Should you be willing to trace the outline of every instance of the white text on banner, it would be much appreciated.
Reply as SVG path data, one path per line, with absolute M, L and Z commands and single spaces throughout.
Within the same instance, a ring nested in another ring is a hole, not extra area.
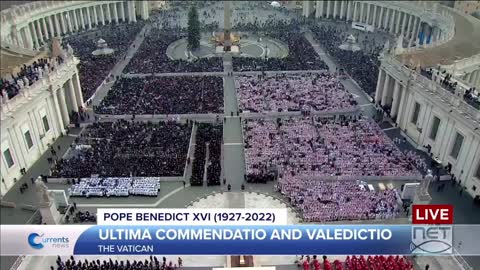
M 230 208 L 226 209 L 137 209 L 109 209 L 106 208 L 97 210 L 97 224 L 100 225 L 287 225 L 287 209 L 234 209 Z

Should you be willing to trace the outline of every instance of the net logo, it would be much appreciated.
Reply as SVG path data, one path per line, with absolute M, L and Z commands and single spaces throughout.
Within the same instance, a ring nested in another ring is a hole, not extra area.
M 412 238 L 411 242 L 410 247 L 412 254 L 451 254 L 453 249 L 452 244 L 452 233 L 452 226 L 418 226 L 413 225 L 412 228 Z
M 69 238 L 67 237 L 44 237 L 44 234 L 32 233 L 28 235 L 27 239 L 29 246 L 33 248 L 34 249 L 41 249 L 45 247 L 58 248 L 68 248 L 69 246 Z
M 44 234 L 40 235 L 37 233 L 31 233 L 28 237 L 28 242 L 31 247 L 35 249 L 41 249 L 45 246 L 41 243 L 41 238 L 43 235 Z M 35 240 L 38 238 L 40 238 L 40 241 Z

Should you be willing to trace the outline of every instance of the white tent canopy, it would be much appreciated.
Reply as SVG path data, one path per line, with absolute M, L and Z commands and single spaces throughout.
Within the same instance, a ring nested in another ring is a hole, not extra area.
M 270 5 L 274 7 L 281 7 L 281 4 L 280 3 L 276 1 L 272 1 Z

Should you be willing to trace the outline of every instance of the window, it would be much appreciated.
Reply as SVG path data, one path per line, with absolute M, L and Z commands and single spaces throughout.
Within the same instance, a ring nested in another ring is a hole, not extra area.
M 475 190 L 477 189 L 475 185 L 473 185 L 472 188 L 473 191 L 477 191 Z
M 14 164 L 13 158 L 9 149 L 7 148 L 3 153 L 8 168 L 11 168 Z
M 27 149 L 31 149 L 33 146 L 33 142 L 29 131 L 26 131 L 24 134 L 25 140 L 27 145 Z
M 45 132 L 48 132 L 50 129 L 47 116 L 46 115 L 42 117 L 43 124 Z
M 464 138 L 461 134 L 457 133 L 456 134 L 456 135 L 454 143 L 450 153 L 450 156 L 456 159 L 457 159 L 458 156 L 460 152 L 463 142 Z
M 420 104 L 416 102 L 414 108 L 413 114 L 412 116 L 411 123 L 415 124 L 416 125 L 417 123 L 420 110 Z
M 440 119 L 438 117 L 434 116 L 434 119 L 432 125 L 431 131 L 429 137 L 431 139 L 435 141 L 438 131 L 440 123 Z

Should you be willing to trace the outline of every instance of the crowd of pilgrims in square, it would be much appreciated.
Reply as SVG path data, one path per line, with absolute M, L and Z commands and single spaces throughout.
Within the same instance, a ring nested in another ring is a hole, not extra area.
M 414 270 L 414 264 L 405 256 L 396 256 L 370 255 L 366 257 L 362 255 L 360 256 L 347 256 L 344 261 L 337 259 L 333 260 L 333 264 L 327 256 L 322 256 L 322 261 L 315 255 L 311 256 L 302 256 L 297 262 L 297 266 L 303 268 L 303 270 L 344 270 Z
M 134 24 L 122 24 L 118 25 L 112 24 L 101 26 L 88 32 L 72 36 L 64 39 L 63 44 L 69 44 L 73 49 L 75 54 L 80 60 L 78 67 L 83 96 L 85 102 L 94 94 L 96 90 L 107 77 L 116 63 L 125 58 L 128 50 L 135 39 L 136 35 L 140 32 L 144 25 L 144 21 L 140 21 Z M 99 39 L 105 40 L 109 48 L 115 51 L 110 55 L 100 55 L 96 56 L 91 53 L 97 49 L 97 43 Z
M 307 74 L 295 75 L 281 74 L 264 76 L 260 75 L 254 75 L 237 77 L 237 90 L 239 101 L 239 106 L 242 111 L 260 112 L 311 111 L 334 112 L 350 111 L 355 109 L 357 104 L 352 94 L 347 91 L 335 76 L 328 73 L 305 73 Z
M 23 91 L 25 91 L 25 88 L 32 85 L 37 81 L 41 79 L 49 73 L 55 70 L 55 67 L 63 63 L 64 61 L 63 56 L 59 56 L 54 58 L 40 58 L 34 61 L 30 65 L 23 64 L 18 72 L 14 73 L 6 74 L 4 77 L 0 78 L 0 94 L 3 100 L 11 99 Z
M 417 160 L 402 153 L 373 120 L 359 119 L 355 117 L 346 117 L 341 121 L 322 118 L 302 118 L 272 121 L 268 120 L 248 120 L 244 122 L 245 140 L 246 177 L 248 182 L 265 182 L 278 178 L 277 190 L 285 195 L 297 207 L 301 209 L 306 220 L 311 221 L 391 218 L 398 215 L 397 194 L 395 190 L 376 192 L 366 189 L 365 185 L 354 182 L 348 183 L 347 180 L 355 180 L 362 176 L 421 177 L 420 173 L 415 166 Z M 333 187 L 328 181 L 339 177 L 343 179 L 338 187 Z M 351 204 L 362 206 L 357 209 L 347 206 Z M 335 189 L 333 193 L 327 190 Z
M 110 258 L 101 260 L 76 259 L 73 255 L 68 258 L 62 258 L 58 256 L 56 261 L 56 265 L 50 267 L 50 270 L 173 270 L 183 266 L 183 260 L 179 257 L 173 261 L 163 257 L 161 261 L 155 256 L 150 256 L 144 260 L 119 260 Z
M 183 176 L 191 132 L 191 125 L 172 122 L 161 122 L 157 123 L 147 122 L 138 122 L 123 120 L 119 120 L 115 122 L 102 122 L 94 123 L 87 127 L 73 145 L 68 157 L 57 162 L 51 172 L 51 177 L 64 177 L 68 178 L 89 177 L 95 175 L 107 177 L 152 176 Z
M 123 73 L 138 73 L 142 74 L 161 73 L 190 72 L 202 72 L 204 71 L 219 72 L 223 71 L 223 60 L 219 57 L 214 57 L 185 60 L 173 60 L 169 58 L 166 52 L 169 45 L 178 40 L 186 37 L 186 33 L 179 33 L 170 29 L 161 29 L 153 28 L 144 40 L 142 44 L 134 56 L 126 67 Z
M 121 78 L 116 81 L 106 96 L 99 105 L 94 107 L 94 111 L 99 114 L 115 114 L 119 115 L 126 114 L 181 114 L 204 113 L 219 113 L 223 112 L 223 82 L 221 77 L 209 76 L 184 76 L 180 77 L 176 76 L 170 77 L 131 78 Z
M 288 47 L 288 55 L 283 58 L 268 58 L 234 57 L 232 58 L 233 66 L 235 71 L 257 71 L 268 70 L 272 71 L 285 70 L 325 70 L 329 68 L 321 59 L 302 32 L 299 21 L 293 20 L 288 21 L 284 20 L 268 20 L 264 22 L 248 22 L 243 25 L 237 25 L 241 29 L 249 29 L 260 36 L 266 36 L 284 42 Z
M 223 140 L 223 126 L 214 124 L 200 123 L 198 125 L 195 140 L 195 148 L 192 169 L 192 174 L 190 180 L 191 185 L 196 186 L 202 186 L 204 182 L 205 166 L 205 162 L 207 162 L 207 167 L 206 178 L 208 186 L 215 185 L 220 185 L 221 171 L 221 148 Z M 207 160 L 207 146 L 208 148 L 208 162 Z
M 337 65 L 353 78 L 364 91 L 373 97 L 375 93 L 380 64 L 378 58 L 379 54 L 384 47 L 384 44 L 376 44 L 376 41 L 365 36 L 360 42 L 359 35 L 356 35 L 357 41 L 362 49 L 358 51 L 352 51 L 340 49 L 339 46 L 346 41 L 348 35 L 349 35 L 347 27 L 341 28 L 325 25 L 314 24 L 310 26 L 313 36 L 326 50 L 326 52 L 336 60 Z

